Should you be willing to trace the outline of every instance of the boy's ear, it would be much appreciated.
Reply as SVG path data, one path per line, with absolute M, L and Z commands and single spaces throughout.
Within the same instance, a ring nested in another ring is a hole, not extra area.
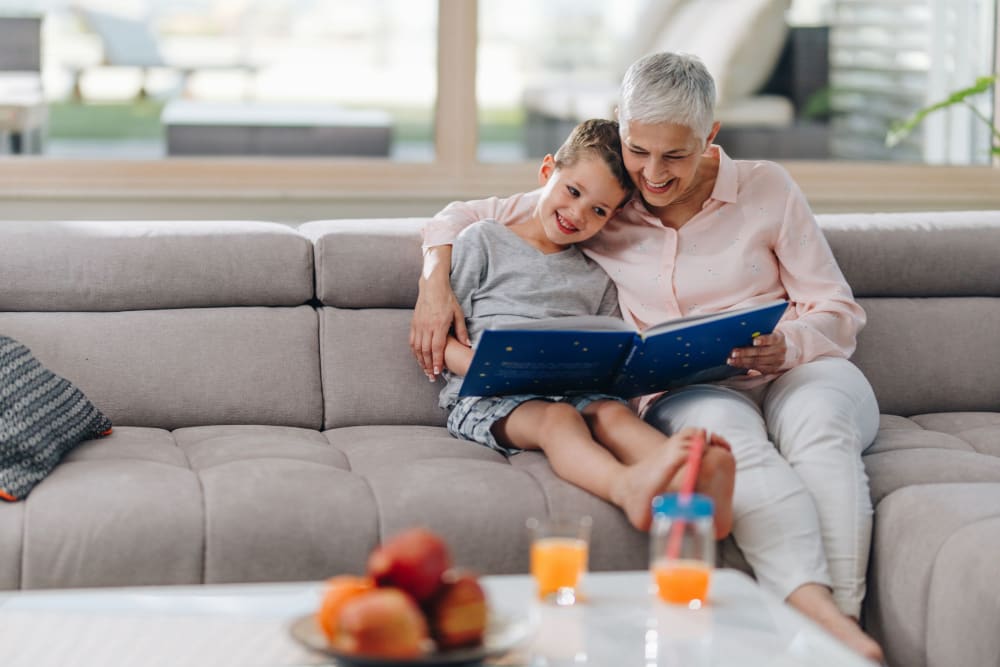
M 539 185 L 544 186 L 556 169 L 556 165 L 552 154 L 546 154 L 539 169 Z

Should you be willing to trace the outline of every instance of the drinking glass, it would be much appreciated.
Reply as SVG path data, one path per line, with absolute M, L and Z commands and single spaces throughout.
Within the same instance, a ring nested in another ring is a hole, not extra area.
M 700 608 L 707 600 L 711 572 L 715 565 L 714 504 L 710 497 L 697 494 L 665 494 L 653 498 L 653 525 L 650 538 L 650 566 L 659 597 L 665 602 L 686 605 L 692 608 Z
M 531 537 L 530 569 L 536 583 L 539 599 L 552 602 L 558 605 L 572 605 L 581 600 L 580 589 L 583 576 L 587 569 L 589 543 L 592 521 L 589 516 L 553 516 L 543 519 L 529 518 L 527 524 Z

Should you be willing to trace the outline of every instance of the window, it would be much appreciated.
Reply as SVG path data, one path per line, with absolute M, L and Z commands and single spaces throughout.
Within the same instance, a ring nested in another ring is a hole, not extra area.
M 185 2 L 82 0 L 72 4 L 21 3 L 22 13 L 15 28 L 25 47 L 43 48 L 39 84 L 49 111 L 43 153 L 53 158 L 144 159 L 190 155 L 261 155 L 387 158 L 413 162 L 433 161 L 433 121 L 436 92 L 437 0 L 384 0 L 370 3 L 280 0 L 189 0 Z M 34 25 L 34 44 L 27 38 L 32 26 L 24 21 L 33 7 L 41 22 Z
M 426 214 L 451 200 L 520 191 L 534 181 L 535 157 L 557 146 L 578 116 L 610 115 L 622 71 L 639 54 L 688 42 L 695 51 L 709 43 L 733 48 L 700 53 L 720 80 L 723 143 L 733 156 L 781 159 L 798 179 L 817 210 L 1000 207 L 999 169 L 927 167 L 934 164 L 984 165 L 982 131 L 966 112 L 928 122 L 909 143 L 889 153 L 882 144 L 882 126 L 865 129 L 870 154 L 853 145 L 857 122 L 884 124 L 996 67 L 997 0 L 790 0 L 742 0 L 371 0 L 0 0 L 0 197 L 5 217 L 251 216 L 277 219 Z M 859 60 L 870 56 L 857 40 L 870 33 L 857 12 L 870 5 L 865 21 L 876 21 L 876 10 L 924 12 L 916 57 L 881 52 L 881 62 Z M 926 67 L 910 98 L 902 101 L 899 73 L 884 63 L 902 59 Z M 704 7 L 728 6 L 736 20 L 713 20 L 714 42 L 695 39 Z M 12 55 L 29 51 L 32 33 L 41 57 L 4 72 Z M 25 87 L 34 67 L 43 84 L 40 98 Z M 883 77 L 870 89 L 857 83 L 875 69 Z M 995 113 L 989 94 L 976 101 L 983 114 Z
M 957 107 L 932 117 L 900 147 L 888 148 L 884 142 L 890 124 L 993 71 L 996 0 L 794 0 L 787 12 L 787 0 L 713 0 L 709 2 L 634 0 L 612 3 L 590 0 L 533 2 L 529 0 L 480 0 L 478 58 L 479 158 L 485 162 L 516 161 L 554 151 L 575 123 L 587 117 L 612 117 L 622 73 L 638 57 L 665 49 L 699 54 L 716 79 L 719 94 L 718 117 L 723 126 L 718 140 L 733 157 L 823 160 L 868 160 L 963 164 L 988 164 L 990 140 L 988 129 L 967 107 Z M 992 96 L 984 94 L 974 100 L 980 114 L 992 115 Z

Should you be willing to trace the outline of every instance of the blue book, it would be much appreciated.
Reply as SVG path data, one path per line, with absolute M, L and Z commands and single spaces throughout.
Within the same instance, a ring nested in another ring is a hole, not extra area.
M 733 348 L 749 346 L 756 336 L 771 333 L 787 308 L 787 301 L 782 301 L 707 315 L 682 318 L 653 326 L 640 334 L 621 319 L 601 316 L 568 317 L 520 322 L 507 327 L 486 330 L 481 337 L 460 391 L 460 396 L 487 396 L 517 394 L 562 395 L 585 392 L 602 392 L 629 398 L 696 383 L 711 382 L 747 372 L 725 364 Z

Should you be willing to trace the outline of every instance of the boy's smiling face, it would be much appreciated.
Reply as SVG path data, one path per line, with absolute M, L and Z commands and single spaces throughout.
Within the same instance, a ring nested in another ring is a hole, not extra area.
M 542 226 L 546 240 L 558 247 L 581 242 L 597 234 L 617 211 L 626 194 L 609 169 L 600 158 L 584 156 L 573 165 L 557 168 L 552 156 L 546 156 L 539 172 L 540 183 L 544 186 L 535 213 Z

